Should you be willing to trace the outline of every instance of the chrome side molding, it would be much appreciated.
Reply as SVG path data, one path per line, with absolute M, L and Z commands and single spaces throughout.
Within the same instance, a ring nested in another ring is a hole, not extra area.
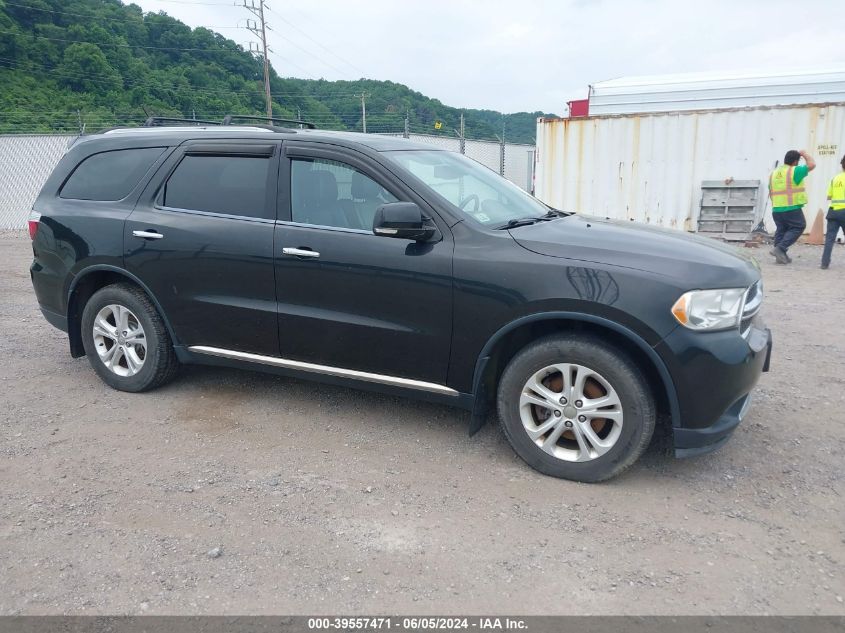
M 451 396 L 458 396 L 459 392 L 444 385 L 411 379 L 372 373 L 281 358 L 206 346 L 190 346 L 187 350 L 196 353 L 274 366 L 308 372 L 358 380 L 387 385 L 436 393 Z

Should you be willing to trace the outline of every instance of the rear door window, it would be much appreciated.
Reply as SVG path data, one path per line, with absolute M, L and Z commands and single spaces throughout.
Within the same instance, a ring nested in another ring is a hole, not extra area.
M 65 183 L 60 193 L 60 197 L 68 199 L 99 201 L 116 201 L 124 199 L 140 181 L 165 150 L 164 146 L 152 148 L 136 148 L 103 152 L 91 155 L 79 164 Z
M 163 196 L 163 205 L 170 208 L 200 211 L 248 217 L 272 219 L 275 215 L 267 203 L 268 181 L 270 166 L 270 157 L 256 156 L 240 156 L 194 155 L 188 154 L 183 158 L 166 183 Z

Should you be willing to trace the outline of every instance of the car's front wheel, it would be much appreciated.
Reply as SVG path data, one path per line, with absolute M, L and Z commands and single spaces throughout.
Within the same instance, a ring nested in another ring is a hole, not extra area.
M 536 470 L 552 476 L 585 482 L 598 482 L 617 475 L 636 461 L 648 445 L 654 430 L 656 415 L 652 393 L 640 370 L 627 354 L 594 336 L 554 335 L 537 340 L 515 355 L 504 371 L 498 387 L 498 410 L 503 431 L 518 455 Z
M 141 392 L 161 386 L 175 376 L 178 366 L 172 344 L 164 323 L 153 304 L 144 292 L 131 284 L 116 284 L 102 288 L 91 297 L 84 307 L 81 323 L 83 344 L 91 366 L 105 383 L 118 390 L 133 392 Z

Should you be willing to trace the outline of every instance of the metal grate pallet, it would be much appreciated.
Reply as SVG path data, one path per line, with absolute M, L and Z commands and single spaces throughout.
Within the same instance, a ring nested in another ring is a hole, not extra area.
M 760 196 L 760 180 L 728 180 L 726 181 L 702 180 L 702 191 L 698 223 L 698 232 L 702 235 L 730 241 L 745 241 L 754 228 Z

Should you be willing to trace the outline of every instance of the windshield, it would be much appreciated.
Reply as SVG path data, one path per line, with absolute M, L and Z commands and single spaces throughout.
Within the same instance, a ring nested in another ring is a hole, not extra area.
M 403 150 L 382 152 L 391 160 L 421 180 L 435 191 L 476 221 L 492 227 L 497 227 L 519 218 L 539 218 L 547 215 L 549 208 L 507 180 L 481 164 L 455 152 L 432 150 Z

